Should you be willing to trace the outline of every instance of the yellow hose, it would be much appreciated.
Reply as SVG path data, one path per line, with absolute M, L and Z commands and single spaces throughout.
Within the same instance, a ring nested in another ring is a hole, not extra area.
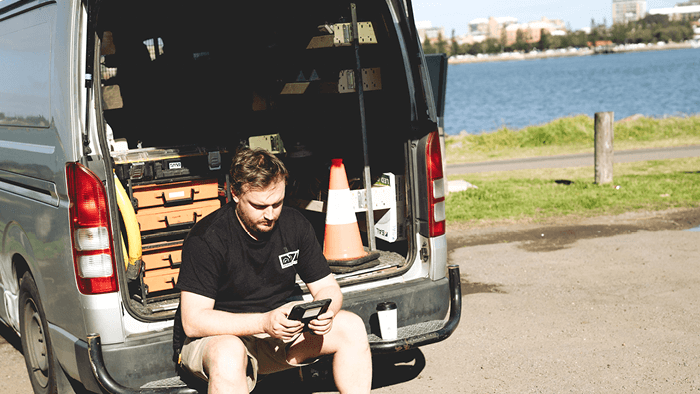
M 142 254 L 141 236 L 139 227 L 133 207 L 121 182 L 115 174 L 115 180 L 117 195 L 117 203 L 123 219 L 126 229 L 128 244 L 128 260 L 125 258 L 125 264 L 128 269 L 129 264 L 135 264 L 136 262 L 141 260 Z

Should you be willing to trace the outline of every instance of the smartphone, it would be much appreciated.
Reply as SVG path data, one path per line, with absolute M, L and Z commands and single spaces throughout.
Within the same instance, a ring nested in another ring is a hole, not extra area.
M 332 299 L 324 299 L 322 300 L 314 301 L 302 304 L 295 305 L 288 316 L 288 319 L 301 321 L 305 326 L 304 330 L 308 330 L 308 323 L 327 311 L 331 303 Z

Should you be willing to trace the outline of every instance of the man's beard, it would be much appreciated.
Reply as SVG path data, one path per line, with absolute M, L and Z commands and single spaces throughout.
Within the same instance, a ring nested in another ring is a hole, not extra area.
M 260 239 L 268 237 L 270 233 L 274 230 L 276 224 L 276 220 L 271 221 L 263 220 L 256 222 L 252 220 L 248 217 L 242 214 L 236 208 L 236 214 L 242 223 L 244 227 L 249 233 L 252 236 L 256 239 L 260 240 Z

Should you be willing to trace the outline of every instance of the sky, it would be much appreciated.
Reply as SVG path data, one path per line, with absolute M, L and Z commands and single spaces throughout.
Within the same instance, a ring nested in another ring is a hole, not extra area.
M 578 30 L 585 27 L 590 27 L 592 17 L 599 25 L 606 21 L 608 26 L 612 24 L 612 0 L 531 0 L 526 2 L 515 0 L 412 0 L 415 18 L 416 21 L 430 21 L 433 27 L 444 27 L 446 36 L 450 37 L 454 28 L 456 36 L 468 33 L 468 22 L 476 18 L 501 17 L 516 17 L 520 24 L 542 19 L 543 15 L 549 19 L 562 19 L 567 26 L 574 30 Z M 647 0 L 647 9 L 672 7 L 683 0 Z

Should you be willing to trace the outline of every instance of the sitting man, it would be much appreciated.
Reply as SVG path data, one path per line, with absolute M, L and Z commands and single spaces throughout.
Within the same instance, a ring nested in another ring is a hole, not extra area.
M 174 346 L 181 368 L 207 381 L 209 394 L 247 393 L 254 388 L 258 373 L 266 374 L 301 365 L 322 355 L 333 355 L 333 376 L 340 393 L 369 393 L 371 386 L 371 355 L 363 321 L 357 315 L 341 310 L 343 294 L 329 269 L 311 225 L 297 210 L 283 206 L 287 171 L 279 159 L 264 150 L 241 150 L 232 161 L 231 172 L 233 201 L 198 222 L 188 235 L 183 248 L 181 269 L 177 286 L 181 291 L 181 304 L 175 319 Z M 294 291 L 296 274 L 305 282 L 314 300 L 332 299 L 329 310 L 310 322 L 306 332 L 302 322 L 286 319 L 293 305 L 287 301 Z

